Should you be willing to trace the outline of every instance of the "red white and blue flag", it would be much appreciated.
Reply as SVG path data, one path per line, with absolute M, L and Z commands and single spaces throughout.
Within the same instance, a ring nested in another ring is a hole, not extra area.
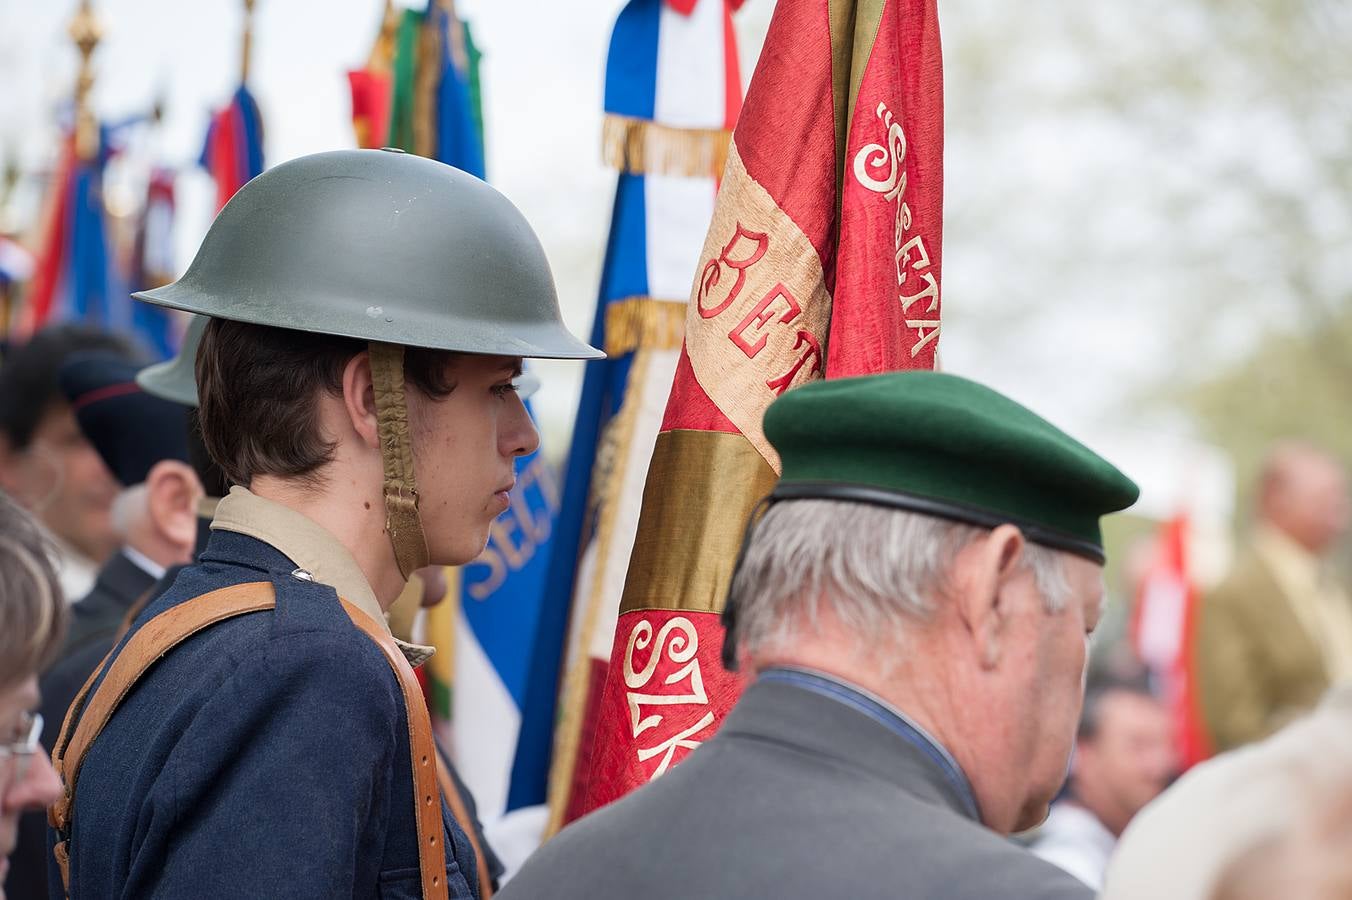
M 212 115 L 199 161 L 200 165 L 209 171 L 216 185 L 216 210 L 220 210 L 243 184 L 262 172 L 264 167 L 263 148 L 263 125 L 258 106 L 247 86 L 240 84 L 229 104 Z

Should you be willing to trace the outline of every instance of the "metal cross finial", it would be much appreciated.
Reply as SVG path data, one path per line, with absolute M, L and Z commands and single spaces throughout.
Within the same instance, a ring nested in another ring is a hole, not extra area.
M 81 57 L 75 92 L 76 115 L 75 128 L 76 151 L 82 159 L 91 159 L 97 154 L 99 140 L 97 120 L 90 106 L 89 96 L 94 80 L 91 57 L 101 39 L 103 31 L 102 25 L 93 10 L 91 0 L 81 0 L 80 5 L 68 28 L 68 34 L 79 50 Z

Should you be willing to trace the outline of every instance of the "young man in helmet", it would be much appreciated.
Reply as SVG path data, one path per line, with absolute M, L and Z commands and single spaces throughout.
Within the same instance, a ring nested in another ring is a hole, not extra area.
M 484 548 L 491 521 L 506 509 L 515 458 L 533 451 L 538 437 L 512 385 L 523 357 L 586 358 L 600 355 L 562 328 L 547 260 L 528 224 L 507 200 L 479 180 L 431 160 L 380 151 L 342 151 L 295 159 L 248 183 L 217 218 L 183 280 L 138 298 L 211 316 L 196 362 L 202 435 L 209 452 L 236 486 L 218 507 L 206 553 L 143 612 L 68 720 L 55 754 L 69 797 L 55 806 L 54 888 L 73 896 L 476 897 L 485 886 L 454 790 L 439 789 L 427 718 L 410 671 L 430 650 L 394 641 L 382 616 L 417 567 L 468 562 Z

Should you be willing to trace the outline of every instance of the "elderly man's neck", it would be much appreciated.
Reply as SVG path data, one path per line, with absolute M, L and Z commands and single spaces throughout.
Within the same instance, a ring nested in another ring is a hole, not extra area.
M 824 610 L 814 628 L 803 628 L 788 641 L 754 654 L 750 662 L 754 672 L 777 667 L 801 668 L 824 673 L 867 691 L 903 713 L 952 752 L 961 734 L 952 721 L 953 696 L 949 686 L 917 660 L 917 655 L 928 651 L 914 649 L 915 640 L 865 642 L 839 625 L 831 615 Z
M 789 641 L 751 653 L 746 663 L 753 672 L 778 667 L 793 667 L 817 671 L 857 686 L 897 709 L 940 744 L 955 760 L 974 790 L 984 825 L 1004 835 L 1013 832 L 1025 816 L 1008 784 L 1010 775 L 1000 758 L 1008 755 L 1001 746 L 1005 739 L 992 725 L 984 698 L 973 696 L 973 684 L 958 674 L 962 669 L 949 663 L 966 648 L 951 639 L 952 630 L 936 623 L 918 624 L 909 635 L 889 641 L 863 641 L 838 623 L 824 604 L 814 626 L 801 628 Z

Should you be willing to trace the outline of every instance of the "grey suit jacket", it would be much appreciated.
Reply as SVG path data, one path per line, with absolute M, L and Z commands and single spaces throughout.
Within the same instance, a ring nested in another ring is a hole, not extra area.
M 717 898 L 774 898 L 780 900 L 847 898 L 978 900 L 1089 900 L 1093 892 L 1072 877 L 986 829 L 968 816 L 958 791 L 923 752 L 866 715 L 834 699 L 789 684 L 762 682 L 749 687 L 717 735 L 656 781 L 568 827 L 541 848 L 499 894 L 500 900 L 531 898 L 607 900 L 713 900 Z

